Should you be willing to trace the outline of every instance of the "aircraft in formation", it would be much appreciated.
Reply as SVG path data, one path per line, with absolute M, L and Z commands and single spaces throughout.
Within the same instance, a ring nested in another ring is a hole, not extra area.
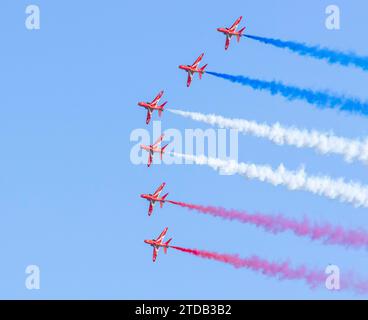
M 188 74 L 187 83 L 187 87 L 189 87 L 192 81 L 193 75 L 196 73 L 198 73 L 200 80 L 205 72 L 205 68 L 207 67 L 207 64 L 200 68 L 199 69 L 199 64 L 201 61 L 204 55 L 204 53 L 202 53 L 196 60 L 192 65 L 179 65 L 179 69 L 181 69 L 187 72 Z
M 152 117 L 152 114 L 156 109 L 160 118 L 167 102 L 167 101 L 160 105 L 159 102 L 165 92 L 161 90 L 151 102 L 138 102 L 138 105 L 146 109 L 147 111 L 146 124 L 149 124 Z M 194 74 L 197 72 L 200 80 L 205 72 L 207 65 L 206 63 L 203 67 L 198 67 L 204 56 L 203 52 L 195 61 L 192 65 L 179 65 L 179 69 L 186 71 L 188 73 L 187 82 L 187 87 L 190 87 Z M 226 37 L 225 50 L 228 50 L 232 37 L 236 36 L 238 43 L 243 35 L 245 27 L 237 31 L 237 29 L 242 19 L 242 16 L 235 21 L 231 27 L 217 28 L 217 31 L 223 33 Z M 163 197 L 159 197 L 166 183 L 162 183 L 153 194 L 141 194 L 141 198 L 146 199 L 149 203 L 148 213 L 149 217 L 153 213 L 154 205 L 158 202 L 161 208 L 166 201 L 167 193 Z M 166 255 L 169 244 L 172 238 L 165 242 L 163 240 L 168 230 L 167 226 L 156 239 L 148 240 L 143 241 L 153 247 L 153 262 L 155 262 L 160 248 L 162 247 Z M 148 158 L 148 168 L 152 163 L 154 153 L 159 153 L 162 161 L 162 157 L 168 144 L 163 147 L 159 146 L 165 137 L 163 133 L 154 144 L 146 146 L 141 144 L 141 148 L 149 153 Z
M 162 247 L 164 251 L 165 255 L 167 253 L 167 249 L 170 247 L 169 244 L 172 239 L 171 237 L 167 242 L 163 242 L 163 240 L 168 230 L 168 227 L 166 227 L 162 232 L 157 238 L 157 239 L 148 240 L 144 240 L 145 243 L 151 245 L 153 248 L 153 255 L 152 259 L 154 263 L 155 262 L 158 254 L 159 249 Z
M 153 111 L 157 110 L 158 112 L 159 117 L 161 117 L 163 110 L 164 112 L 164 107 L 167 103 L 167 101 L 160 105 L 158 105 L 160 100 L 162 97 L 164 93 L 164 91 L 162 91 L 158 93 L 158 95 L 151 101 L 153 102 L 138 102 L 138 105 L 146 109 L 147 111 L 146 124 L 149 124 Z
M 245 29 L 245 27 L 244 26 L 241 30 L 237 31 L 236 30 L 242 19 L 242 16 L 235 21 L 231 27 L 227 28 L 218 28 L 217 31 L 222 33 L 226 36 L 225 49 L 226 50 L 227 50 L 230 44 L 230 41 L 233 36 L 236 36 L 237 40 L 237 42 L 239 42 L 242 36 Z
M 148 214 L 150 217 L 153 211 L 154 206 L 158 201 L 160 204 L 160 208 L 162 208 L 164 203 L 167 201 L 165 200 L 168 195 L 168 193 L 167 193 L 163 196 L 160 199 L 160 194 L 165 186 L 166 184 L 165 182 L 161 184 L 153 194 L 141 194 L 141 198 L 145 199 L 149 201 L 149 205 Z
M 141 147 L 141 148 L 149 153 L 147 166 L 148 166 L 149 168 L 152 163 L 154 153 L 159 153 L 162 161 L 162 159 L 163 155 L 168 144 L 163 147 L 160 147 L 160 145 L 164 137 L 164 134 L 162 134 L 157 140 L 154 144 L 148 146 L 144 145 L 139 146 Z
M 232 38 L 234 35 L 237 39 L 237 42 L 239 42 L 246 28 L 244 27 L 238 31 L 236 31 L 242 19 L 241 15 L 232 25 L 231 27 L 223 27 L 217 28 L 217 31 L 223 33 L 226 37 L 225 50 L 228 50 Z M 161 91 L 151 102 L 138 102 L 138 105 L 146 109 L 147 111 L 146 124 L 149 124 L 152 116 L 153 111 L 157 110 L 160 118 L 167 102 L 167 101 L 160 105 L 159 106 L 159 102 L 163 95 L 165 91 Z M 202 67 L 198 67 L 203 58 L 204 54 L 203 52 L 196 60 L 192 65 L 179 65 L 179 69 L 186 71 L 188 73 L 187 82 L 187 87 L 190 87 L 194 74 L 198 73 L 200 80 L 205 72 L 207 64 Z

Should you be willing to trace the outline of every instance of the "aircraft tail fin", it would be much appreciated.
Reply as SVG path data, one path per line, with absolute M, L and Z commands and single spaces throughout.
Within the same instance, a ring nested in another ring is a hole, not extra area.
M 166 148 L 168 145 L 169 144 L 165 145 L 165 146 L 161 148 L 161 154 L 160 152 L 161 159 L 162 161 L 163 155 L 164 153 Z
M 162 200 L 165 200 L 169 193 L 166 193 L 162 198 Z M 165 201 L 161 201 L 160 204 L 160 208 L 162 208 Z
M 199 78 L 201 79 L 202 78 L 202 74 L 205 72 L 205 68 L 206 68 L 208 64 L 204 65 L 201 69 L 200 67 Z
M 161 105 L 159 111 L 158 109 L 158 114 L 160 118 L 162 114 L 162 113 L 164 110 L 164 108 L 167 103 L 167 101 L 165 102 Z
M 239 31 L 239 32 L 237 36 L 237 42 L 240 42 L 240 40 L 243 35 L 243 33 L 245 29 L 245 27 L 240 30 Z
M 164 248 L 164 252 L 166 255 L 167 251 L 169 244 L 172 239 L 171 237 L 169 240 L 164 243 L 165 244 Z

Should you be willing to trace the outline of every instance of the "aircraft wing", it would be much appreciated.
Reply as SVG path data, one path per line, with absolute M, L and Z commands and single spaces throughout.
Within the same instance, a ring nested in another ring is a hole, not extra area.
M 148 214 L 150 217 L 153 211 L 154 206 L 152 202 L 150 202 L 148 212 Z
M 230 40 L 229 36 L 226 37 L 225 50 L 227 50 L 230 44 Z
M 158 188 L 153 195 L 153 196 L 157 198 L 159 196 L 165 185 L 165 182 L 161 184 Z
M 164 91 L 161 91 L 155 98 L 151 103 L 152 104 L 157 104 L 163 95 Z
M 189 87 L 192 81 L 193 75 L 189 72 L 188 71 L 187 85 L 187 87 Z
M 152 154 L 153 153 L 149 152 L 148 160 L 148 164 L 147 164 L 148 166 L 149 168 L 152 162 Z
M 158 249 L 159 248 L 155 247 L 153 249 L 153 262 L 155 262 L 158 254 Z
M 196 68 L 202 59 L 204 55 L 204 53 L 202 53 L 193 64 L 191 67 Z
M 235 31 L 242 19 L 242 16 L 238 18 L 230 28 L 231 31 Z
M 168 227 L 166 227 L 158 237 L 156 240 L 156 242 L 160 242 L 158 243 L 162 242 L 168 230 Z
M 151 115 L 153 113 L 149 110 L 147 111 L 146 124 L 150 124 L 149 123 L 151 119 Z

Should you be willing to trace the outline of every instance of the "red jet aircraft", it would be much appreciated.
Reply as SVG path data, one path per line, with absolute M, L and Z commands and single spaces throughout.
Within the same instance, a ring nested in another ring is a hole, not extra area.
M 163 103 L 163 104 L 159 106 L 158 104 L 160 100 L 164 93 L 164 91 L 161 91 L 154 99 L 152 102 L 138 102 L 138 105 L 145 108 L 147 111 L 146 125 L 147 124 L 149 124 L 151 117 L 152 113 L 154 110 L 158 110 L 158 114 L 160 118 L 163 111 L 164 111 L 164 107 L 167 103 L 167 101 Z
M 155 203 L 158 202 L 160 203 L 160 208 L 162 208 L 166 198 L 168 195 L 168 193 L 167 193 L 163 196 L 161 198 L 159 197 L 161 192 L 165 186 L 165 182 L 159 186 L 159 188 L 152 194 L 141 194 L 141 198 L 145 199 L 149 201 L 149 204 L 148 215 L 151 216 Z
M 157 257 L 159 248 L 162 247 L 163 247 L 164 253 L 166 254 L 169 247 L 169 244 L 172 239 L 171 237 L 167 242 L 163 242 L 163 238 L 164 238 L 168 230 L 167 226 L 158 237 L 157 239 L 148 240 L 144 240 L 145 243 L 151 245 L 153 248 L 153 262 L 155 262 Z
M 245 29 L 245 27 L 240 30 L 237 32 L 236 30 L 238 26 L 242 19 L 242 16 L 238 18 L 230 28 L 218 28 L 217 31 L 222 32 L 226 37 L 225 50 L 227 50 L 229 46 L 232 36 L 236 36 L 237 37 L 237 41 L 239 42 L 241 37 L 242 36 Z
M 202 53 L 192 65 L 180 65 L 179 68 L 188 72 L 187 87 L 189 87 L 191 83 L 194 73 L 198 73 L 199 75 L 200 80 L 205 72 L 205 68 L 207 67 L 207 64 L 200 68 L 198 66 L 204 55 L 204 53 Z
M 161 148 L 160 146 L 159 146 L 162 141 L 164 137 L 164 134 L 162 134 L 154 144 L 149 146 L 143 145 L 140 146 L 141 148 L 142 149 L 148 152 L 149 152 L 148 163 L 147 165 L 149 168 L 152 162 L 154 152 L 155 153 L 160 153 L 161 159 L 162 160 L 163 153 L 164 153 L 166 148 L 168 145 L 168 144 Z

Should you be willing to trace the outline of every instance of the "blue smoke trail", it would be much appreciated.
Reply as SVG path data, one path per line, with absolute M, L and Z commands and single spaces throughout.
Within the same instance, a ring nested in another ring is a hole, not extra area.
M 270 44 L 276 47 L 282 48 L 286 48 L 303 56 L 308 56 L 323 60 L 327 60 L 331 64 L 339 64 L 345 66 L 353 65 L 366 71 L 368 70 L 368 56 L 359 56 L 353 53 L 342 52 L 316 46 L 312 46 L 305 44 L 297 42 L 291 41 L 284 41 L 279 39 L 267 38 L 258 36 L 248 35 L 243 35 L 246 37 L 255 40 L 259 41 L 266 44 Z
M 232 82 L 242 84 L 240 85 L 248 86 L 256 90 L 264 90 L 268 91 L 273 95 L 281 95 L 288 100 L 297 100 L 297 99 L 306 101 L 311 104 L 314 104 L 321 108 L 330 108 L 335 109 L 368 115 L 368 102 L 363 102 L 358 99 L 335 95 L 329 93 L 324 91 L 315 91 L 308 89 L 304 89 L 293 86 L 287 86 L 280 82 L 258 80 L 243 76 L 236 76 L 208 71 L 205 73 L 228 80 Z

